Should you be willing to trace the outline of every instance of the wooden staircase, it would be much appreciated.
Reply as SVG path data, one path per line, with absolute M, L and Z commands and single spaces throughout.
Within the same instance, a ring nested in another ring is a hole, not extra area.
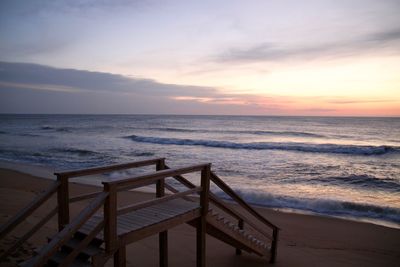
M 216 238 L 234 247 L 239 249 L 244 250 L 249 253 L 254 253 L 260 256 L 270 256 L 270 246 L 256 237 L 252 235 L 245 230 L 240 229 L 237 225 L 231 222 L 219 214 L 215 212 L 211 211 L 207 218 L 207 233 Z
M 102 239 L 95 238 L 85 247 L 83 249 L 69 266 L 74 267 L 88 267 L 92 266 L 93 259 L 101 255 L 106 251 L 101 247 L 104 242 Z M 67 243 L 62 246 L 60 250 L 55 253 L 48 261 L 46 266 L 51 267 L 55 267 L 61 265 L 63 261 L 67 258 L 70 253 L 80 246 L 82 241 L 87 235 L 79 230 Z M 24 263 L 23 262 L 22 266 L 29 266 L 29 261 L 28 261 Z M 51 241 L 51 238 L 48 240 Z
M 168 229 L 186 223 L 196 228 L 197 235 L 197 266 L 205 266 L 205 257 L 206 233 L 235 248 L 238 256 L 244 251 L 265 257 L 272 263 L 276 260 L 278 235 L 279 228 L 267 220 L 242 199 L 210 169 L 210 164 L 203 164 L 174 169 L 170 169 L 163 158 L 75 171 L 56 173 L 58 179 L 51 187 L 40 195 L 18 214 L 0 228 L 0 238 L 3 238 L 57 191 L 57 209 L 53 210 L 17 242 L 0 256 L 0 262 L 17 249 L 54 215 L 58 214 L 59 231 L 27 261 L 20 266 L 102 266 L 114 256 L 114 266 L 126 266 L 125 250 L 127 245 L 155 234 L 159 234 L 160 266 L 168 266 Z M 70 197 L 68 183 L 71 178 L 151 165 L 156 164 L 156 172 L 104 183 L 103 191 Z M 133 189 L 156 183 L 156 198 L 141 202 L 118 207 L 117 198 L 118 192 Z M 87 199 L 94 199 L 74 219 L 70 219 L 69 204 Z M 228 204 L 209 191 L 211 181 L 230 197 L 233 203 Z M 181 175 L 195 172 L 201 172 L 200 186 L 194 184 Z M 188 189 L 180 192 L 165 179 L 171 177 Z M 169 190 L 172 194 L 165 194 L 165 190 Z M 98 211 L 103 207 L 103 212 Z

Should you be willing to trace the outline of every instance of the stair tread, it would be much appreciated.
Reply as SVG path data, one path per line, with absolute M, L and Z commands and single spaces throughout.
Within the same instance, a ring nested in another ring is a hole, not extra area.
M 98 246 L 92 245 L 94 244 L 89 244 L 88 246 L 81 251 L 81 253 L 83 253 L 89 256 L 93 256 L 103 252 L 103 249 Z M 74 239 L 70 239 L 65 245 L 67 247 L 73 249 L 77 247 L 80 243 L 82 241 L 76 238 L 72 238 Z
M 52 263 L 60 264 L 68 255 L 68 253 L 64 251 L 58 251 L 50 258 L 49 262 L 54 262 Z M 79 260 L 81 259 L 77 258 L 68 266 L 73 267 L 88 267 L 92 265 L 87 261 Z

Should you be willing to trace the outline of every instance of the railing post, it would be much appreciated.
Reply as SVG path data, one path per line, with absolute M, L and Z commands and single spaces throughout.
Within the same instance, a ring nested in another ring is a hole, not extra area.
M 243 219 L 240 219 L 238 222 L 238 226 L 240 230 L 243 230 L 244 228 L 244 223 Z M 236 255 L 240 255 L 242 254 L 242 250 L 238 248 L 236 248 Z
M 104 223 L 105 221 L 104 230 L 104 238 L 105 242 L 106 252 L 109 253 L 114 252 L 117 247 L 117 203 L 117 189 L 115 185 L 110 185 L 109 183 L 103 182 L 104 186 L 104 192 L 108 192 L 108 196 L 104 204 Z
M 201 186 L 202 190 L 200 194 L 200 199 L 201 215 L 199 219 L 198 218 L 198 223 L 196 231 L 197 247 L 197 262 L 196 260 L 197 267 L 206 267 L 206 256 L 205 252 L 206 248 L 206 218 L 208 211 L 209 199 L 208 201 L 209 195 L 210 175 L 211 169 L 211 164 L 204 166 L 201 172 Z
M 167 267 L 168 265 L 168 231 L 164 231 L 159 233 L 159 266 L 162 267 Z M 165 178 L 157 180 L 156 187 L 156 197 L 159 198 L 164 196 L 165 194 Z M 157 171 L 166 169 L 165 168 L 165 159 L 161 159 L 157 162 L 156 166 Z
M 274 228 L 273 231 L 273 238 L 271 246 L 271 254 L 270 263 L 274 263 L 276 260 L 277 254 L 278 238 L 279 234 L 279 230 L 278 228 Z
M 68 177 L 60 175 L 57 175 L 57 179 L 60 183 L 60 184 L 57 190 L 57 194 L 58 216 L 58 228 L 60 232 L 67 224 L 69 224 L 70 217 L 69 216 L 69 188 Z

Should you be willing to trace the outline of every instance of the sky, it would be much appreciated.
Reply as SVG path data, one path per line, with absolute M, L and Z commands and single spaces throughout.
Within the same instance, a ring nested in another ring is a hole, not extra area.
M 338 0 L 190 1 L 146 1 L 105 0 L 67 1 L 51 0 L 13 1 L 1 0 L 0 8 L 0 113 L 140 114 L 211 114 L 234 115 L 301 115 L 324 116 L 400 116 L 400 15 L 400 0 Z

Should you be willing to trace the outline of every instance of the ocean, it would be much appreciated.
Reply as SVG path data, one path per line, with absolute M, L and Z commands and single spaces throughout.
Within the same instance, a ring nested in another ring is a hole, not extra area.
M 286 211 L 311 213 L 372 222 L 400 228 L 400 118 L 304 117 L 252 116 L 190 116 L 168 115 L 0 115 L 0 161 L 43 166 L 59 170 L 67 170 L 160 157 L 166 157 L 168 166 L 175 167 L 191 164 L 211 162 L 213 170 L 249 203 Z M 117 179 L 133 173 L 112 173 L 106 179 Z M 222 193 L 212 188 L 218 194 L 224 197 Z

